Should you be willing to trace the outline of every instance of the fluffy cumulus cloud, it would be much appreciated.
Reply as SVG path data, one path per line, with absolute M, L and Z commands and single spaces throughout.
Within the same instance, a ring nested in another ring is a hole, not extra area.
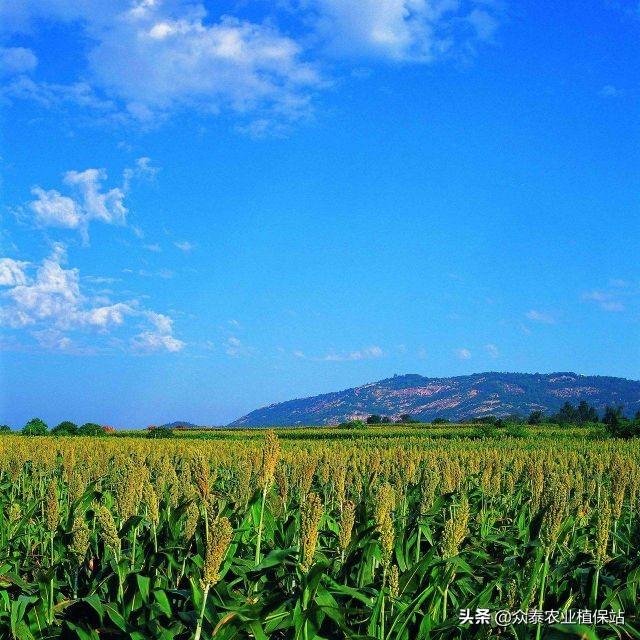
M 151 166 L 149 157 L 137 159 L 135 167 L 124 169 L 122 187 L 105 188 L 104 183 L 109 178 L 105 169 L 90 168 L 83 171 L 67 171 L 62 178 L 67 191 L 66 195 L 55 189 L 45 189 L 40 186 L 34 186 L 31 191 L 34 198 L 27 204 L 37 226 L 63 228 L 77 230 L 86 244 L 89 238 L 89 224 L 95 220 L 110 225 L 125 225 L 128 211 L 124 201 L 132 180 L 136 177 L 146 178 L 155 176 L 157 169 Z
M 214 112 L 225 106 L 237 111 L 245 111 L 260 105 L 272 105 L 293 115 L 306 104 L 305 90 L 319 83 L 320 77 L 314 66 L 301 60 L 301 48 L 294 40 L 282 35 L 267 23 L 257 24 L 227 16 L 212 22 L 205 21 L 206 13 L 201 6 L 176 17 L 169 16 L 156 4 L 132 8 L 120 17 L 115 28 L 106 31 L 99 45 L 90 53 L 89 60 L 95 79 L 100 86 L 126 102 L 129 112 L 141 119 L 181 106 L 194 106 Z
M 69 350 L 75 346 L 74 337 L 93 332 L 108 341 L 113 331 L 132 323 L 139 327 L 142 322 L 142 331 L 128 340 L 132 348 L 148 351 L 179 351 L 185 344 L 173 336 L 172 320 L 167 316 L 146 309 L 136 300 L 117 302 L 94 298 L 82 291 L 79 269 L 66 267 L 66 248 L 61 244 L 56 244 L 51 254 L 38 266 L 5 258 L 0 260 L 0 284 L 4 288 L 1 293 L 0 324 L 7 328 L 27 330 L 41 347 Z
M 145 313 L 146 318 L 150 321 L 152 328 L 141 332 L 132 338 L 131 343 L 132 347 L 136 350 L 146 352 L 160 351 L 177 352 L 181 350 L 185 346 L 184 342 L 178 339 L 173 336 L 173 321 L 169 316 L 149 311 Z
M 30 49 L 6 48 L 6 66 L 16 78 L 3 89 L 6 96 L 35 99 L 43 103 L 74 102 L 106 112 L 119 119 L 130 119 L 155 124 L 178 109 L 193 109 L 210 114 L 228 110 L 250 116 L 238 128 L 252 135 L 263 135 L 278 121 L 292 121 L 308 115 L 315 93 L 331 85 L 330 71 L 336 58 L 350 63 L 354 58 L 407 63 L 430 63 L 446 57 L 468 58 L 482 41 L 491 41 L 499 24 L 499 4 L 492 0 L 294 0 L 284 3 L 268 3 L 249 11 L 241 4 L 234 7 L 234 16 L 209 13 L 203 4 L 180 0 L 126 0 L 74 2 L 67 0 L 46 0 L 36 3 L 12 3 L 13 9 L 0 2 L 0 22 L 5 24 L 5 33 L 36 32 L 38 24 L 60 21 L 77 25 L 89 43 L 83 75 L 70 85 L 38 82 L 29 74 L 38 62 Z
M 180 1 L 164 2 L 145 0 L 102 2 L 98 0 L 78 3 L 62 0 L 55 2 L 46 0 L 15 11 L 4 19 L 15 30 L 32 28 L 37 21 L 61 21 L 78 25 L 90 39 L 92 46 L 88 49 L 85 74 L 92 88 L 96 89 L 107 99 L 102 101 L 93 93 L 89 98 L 102 108 L 106 106 L 117 112 L 119 119 L 128 118 L 153 124 L 177 109 L 194 108 L 209 113 L 216 113 L 223 109 L 244 113 L 260 109 L 292 120 L 306 114 L 313 91 L 324 84 L 317 64 L 309 61 L 300 43 L 279 31 L 269 16 L 257 22 L 229 15 L 210 16 L 203 5 Z M 28 97 L 50 104 L 56 102 L 56 92 L 64 90 L 64 85 L 42 84 L 23 76 L 6 86 L 3 93 L 11 97 Z M 22 71 L 30 71 L 29 65 L 24 64 Z
M 0 286 L 14 286 L 26 284 L 27 278 L 25 271 L 29 264 L 28 262 L 15 260 L 8 258 L 2 258 L 0 261 Z

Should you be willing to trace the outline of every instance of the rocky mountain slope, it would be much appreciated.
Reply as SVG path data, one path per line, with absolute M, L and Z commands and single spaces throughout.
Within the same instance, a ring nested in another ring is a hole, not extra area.
M 255 410 L 233 422 L 230 426 L 311 425 L 326 425 L 376 414 L 398 417 L 402 414 L 409 414 L 416 419 L 428 421 L 438 418 L 462 421 L 485 415 L 505 416 L 511 414 L 527 415 L 534 410 L 555 413 L 567 400 L 574 405 L 584 399 L 602 413 L 606 405 L 623 404 L 626 414 L 632 415 L 640 409 L 640 382 L 622 378 L 599 376 L 584 376 L 569 372 L 546 374 L 533 374 L 489 372 L 448 378 L 430 378 L 415 374 L 397 375 L 391 378 L 336 392 L 274 404 Z

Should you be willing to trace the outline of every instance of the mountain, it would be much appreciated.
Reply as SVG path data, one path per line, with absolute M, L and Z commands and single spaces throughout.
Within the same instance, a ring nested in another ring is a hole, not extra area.
M 203 428 L 198 425 L 189 422 L 181 421 L 175 421 L 177 422 L 168 423 L 161 426 L 161 428 L 174 429 L 199 429 Z
M 601 376 L 584 376 L 569 372 L 538 374 L 488 372 L 463 376 L 444 378 L 430 378 L 415 374 L 400 375 L 346 390 L 274 404 L 254 411 L 234 421 L 229 426 L 326 425 L 377 414 L 398 418 L 403 413 L 422 421 L 430 421 L 436 418 L 446 418 L 453 421 L 462 421 L 485 415 L 506 416 L 510 414 L 528 415 L 532 410 L 540 410 L 548 414 L 557 411 L 567 400 L 574 405 L 584 399 L 601 413 L 607 405 L 622 404 L 626 414 L 632 415 L 640 409 L 640 382 L 621 378 Z

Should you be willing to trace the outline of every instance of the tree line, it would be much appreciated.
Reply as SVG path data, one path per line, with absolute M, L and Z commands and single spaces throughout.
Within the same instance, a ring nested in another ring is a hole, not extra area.
M 606 433 L 613 437 L 627 438 L 640 436 L 640 410 L 631 418 L 625 417 L 623 406 L 607 406 L 601 418 L 596 408 L 585 401 L 581 401 L 576 407 L 567 401 L 556 413 L 547 415 L 541 410 L 532 411 L 527 418 L 517 414 L 503 416 L 485 415 L 463 422 L 500 428 L 515 425 L 528 425 L 532 426 L 550 424 L 565 426 L 603 425 Z M 372 414 L 364 420 L 351 420 L 337 425 L 343 428 L 355 428 L 381 424 L 413 424 L 424 422 L 414 418 L 409 414 L 403 414 L 396 419 L 384 415 Z M 453 424 L 450 420 L 440 417 L 430 421 L 434 425 Z
M 27 436 L 43 436 L 47 435 L 64 436 L 103 436 L 114 430 L 112 427 L 105 427 L 95 423 L 85 423 L 80 426 L 70 421 L 63 421 L 51 429 L 48 426 L 41 418 L 33 418 L 27 422 L 20 431 L 21 434 Z M 9 433 L 13 430 L 7 425 L 0 425 L 0 433 Z

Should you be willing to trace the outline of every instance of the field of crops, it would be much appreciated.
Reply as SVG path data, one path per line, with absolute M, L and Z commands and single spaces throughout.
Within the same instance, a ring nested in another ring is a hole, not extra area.
M 538 431 L 525 438 L 473 438 L 467 431 L 425 434 L 419 427 L 393 427 L 333 437 L 325 430 L 256 431 L 158 440 L 129 437 L 71 438 L 0 436 L 0 638 L 160 639 L 253 638 L 329 639 L 504 638 L 640 638 L 640 442 L 586 438 L 577 432 Z M 604 620 L 567 624 L 515 619 L 509 624 L 469 624 L 460 618 L 460 610 L 531 611 L 607 610 L 624 613 L 624 624 Z

